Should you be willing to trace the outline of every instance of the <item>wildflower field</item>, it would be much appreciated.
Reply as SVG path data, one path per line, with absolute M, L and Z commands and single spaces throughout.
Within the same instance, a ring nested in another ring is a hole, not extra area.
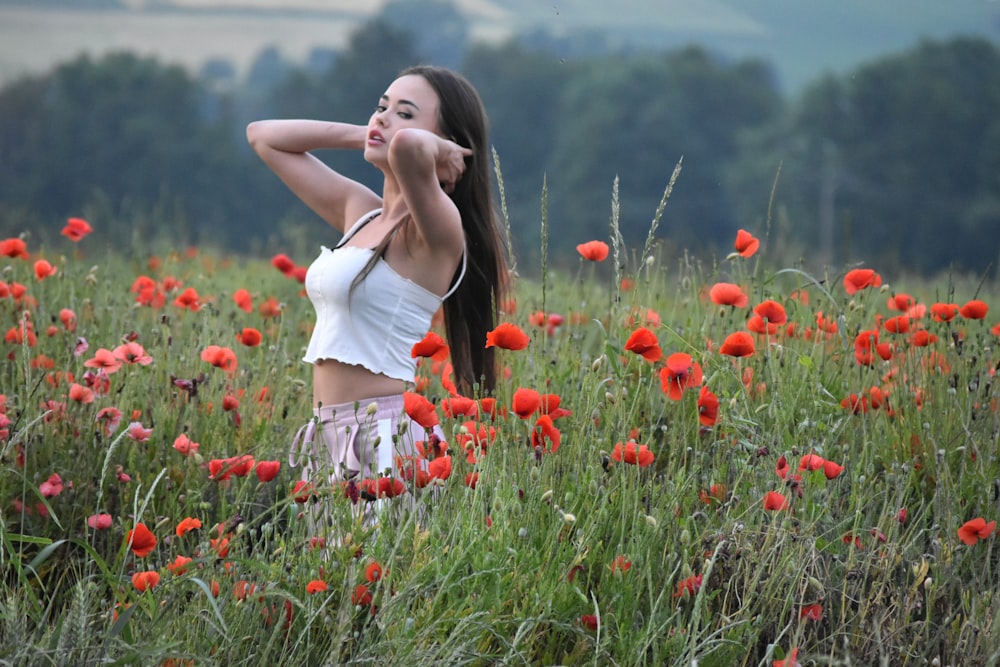
M 994 530 L 1000 502 L 998 454 L 1000 335 L 996 285 L 957 280 L 906 285 L 863 265 L 815 274 L 768 260 L 766 231 L 740 231 L 730 256 L 704 259 L 659 256 L 652 238 L 641 250 L 580 238 L 578 268 L 565 275 L 542 265 L 541 280 L 519 279 L 487 344 L 497 346 L 504 373 L 496 396 L 459 396 L 451 390 L 446 344 L 433 331 L 413 349 L 421 364 L 406 409 L 422 425 L 442 424 L 446 442 L 425 441 L 422 461 L 400 461 L 398 476 L 320 487 L 302 484 L 288 461 L 289 443 L 311 416 L 310 368 L 300 361 L 313 317 L 300 283 L 310 257 L 230 258 L 193 250 L 133 258 L 88 246 L 89 222 L 74 217 L 51 247 L 32 247 L 31 237 L 0 239 L 0 572 L 0 664 L 273 665 L 369 664 L 392 665 L 991 665 L 1000 661 L 1000 558 Z M 317 505 L 340 517 L 333 531 L 312 534 L 308 517 Z M 384 506 L 374 528 L 360 521 L 358 508 L 380 496 Z M 404 510 L 412 496 L 425 508 L 420 514 Z

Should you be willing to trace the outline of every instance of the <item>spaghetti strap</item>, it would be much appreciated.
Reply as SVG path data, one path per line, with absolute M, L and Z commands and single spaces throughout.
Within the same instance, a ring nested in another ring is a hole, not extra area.
M 467 267 L 467 246 L 463 243 L 463 250 L 461 271 L 457 279 L 449 290 L 441 298 L 442 302 L 450 296 L 458 289 L 466 273 Z
M 341 239 L 333 249 L 341 248 L 353 235 L 381 213 L 382 209 L 380 207 L 365 214 L 349 228 Z

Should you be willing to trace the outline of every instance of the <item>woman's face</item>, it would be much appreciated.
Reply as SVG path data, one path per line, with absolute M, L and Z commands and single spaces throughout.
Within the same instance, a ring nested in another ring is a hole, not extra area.
M 439 100 L 435 91 L 423 77 L 415 74 L 403 76 L 395 80 L 381 97 L 376 108 L 368 122 L 368 133 L 365 149 L 365 159 L 377 165 L 386 161 L 389 144 L 395 132 L 402 128 L 417 128 L 439 134 Z

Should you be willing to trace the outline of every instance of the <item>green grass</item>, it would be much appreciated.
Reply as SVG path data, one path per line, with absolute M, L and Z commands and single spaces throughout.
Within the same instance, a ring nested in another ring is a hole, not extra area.
M 957 529 L 972 518 L 996 519 L 1000 486 L 996 319 L 913 320 L 938 338 L 925 348 L 883 331 L 879 340 L 895 342 L 893 358 L 862 367 L 854 358 L 854 336 L 890 315 L 888 296 L 908 291 L 929 307 L 944 293 L 957 302 L 990 298 L 962 284 L 883 285 L 847 295 L 838 275 L 814 276 L 761 255 L 700 261 L 614 247 L 612 258 L 567 272 L 546 266 L 543 281 L 521 280 L 505 320 L 520 325 L 532 338 L 527 350 L 499 352 L 507 373 L 496 397 L 507 408 L 518 387 L 558 394 L 571 414 L 554 421 L 562 436 L 558 451 L 539 453 L 530 445 L 534 421 L 509 412 L 491 421 L 497 436 L 477 465 L 467 463 L 457 439 L 467 418 L 440 417 L 450 442 L 454 471 L 441 489 L 413 490 L 426 506 L 422 517 L 390 508 L 374 530 L 355 520 L 356 510 L 339 489 L 323 491 L 319 501 L 336 521 L 323 549 L 311 548 L 308 513 L 289 493 L 299 474 L 285 461 L 294 432 L 310 417 L 309 367 L 300 361 L 313 314 L 300 286 L 262 261 L 175 254 L 153 272 L 139 259 L 90 255 L 86 239 L 0 262 L 3 282 L 27 286 L 27 299 L 0 298 L 2 330 L 14 329 L 27 311 L 37 336 L 36 345 L 3 343 L 0 379 L 8 419 L 0 463 L 0 660 L 12 664 L 416 664 L 771 665 L 797 647 L 799 663 L 822 665 L 996 664 L 1000 656 L 998 554 L 994 535 L 966 546 Z M 701 425 L 695 387 L 673 401 L 661 389 L 662 361 L 650 362 L 624 349 L 630 334 L 643 323 L 654 332 L 665 355 L 683 351 L 701 364 L 705 385 L 720 399 L 717 424 Z M 149 366 L 127 366 L 110 376 L 110 389 L 87 405 L 69 400 L 69 372 L 79 384 L 97 348 L 113 349 L 132 336 L 154 359 Z M 751 308 L 769 297 L 783 304 L 798 333 L 756 337 L 756 354 L 738 360 L 718 352 L 725 336 L 744 327 Z M 254 474 L 212 481 L 207 462 L 239 455 L 283 462 L 278 478 L 260 483 Z M 130 288 L 139 274 L 182 281 L 160 308 L 137 305 Z M 717 280 L 741 284 L 751 303 L 744 309 L 715 306 L 704 295 Z M 654 464 L 644 468 L 612 460 L 615 445 L 632 437 L 654 452 Z M 890 406 L 854 415 L 841 401 L 876 386 L 887 390 Z M 278 318 L 238 309 L 230 297 L 240 287 L 251 291 L 255 308 L 269 296 L 285 305 Z M 231 346 L 239 360 L 233 377 L 200 358 L 207 345 Z M 126 536 L 138 521 L 152 529 L 158 544 L 143 559 L 130 552 Z M 806 469 L 791 483 L 805 453 L 843 465 L 837 478 Z M 171 304 L 185 287 L 195 287 L 206 305 L 196 313 Z M 124 414 L 117 430 L 103 433 L 95 415 L 112 405 Z M 159 572 L 160 584 L 142 594 L 131 584 L 133 571 Z M 264 333 L 260 347 L 242 347 L 234 334 L 248 325 Z M 37 281 L 31 263 L 43 255 L 59 267 L 57 275 Z M 197 456 L 184 457 L 171 446 L 181 432 L 200 444 Z M 837 323 L 837 332 L 803 335 L 821 312 Z M 530 323 L 541 310 L 565 318 L 551 333 Z M 154 432 L 146 443 L 123 435 L 132 417 Z M 765 512 L 763 497 L 770 490 L 786 495 L 789 509 Z M 430 400 L 446 397 L 439 378 L 422 364 Z M 45 498 L 39 487 L 55 472 L 64 484 L 60 494 Z M 199 518 L 203 527 L 178 538 L 173 529 L 185 517 Z M 98 512 L 111 514 L 111 528 L 90 530 L 86 518 Z M 166 569 L 179 554 L 193 559 L 182 576 Z M 365 569 L 374 560 L 384 568 L 381 581 L 367 583 Z M 58 317 L 64 307 L 77 314 L 76 331 L 68 331 Z M 221 406 L 226 395 L 239 397 L 239 421 Z M 371 606 L 352 600 L 357 585 L 369 585 Z M 220 557 L 211 540 L 228 536 L 229 553 Z M 803 607 L 822 605 L 819 620 L 801 616 Z M 791 469 L 784 481 L 775 471 L 783 455 Z M 49 399 L 67 404 L 60 414 L 45 411 Z M 324 580 L 328 590 L 308 594 L 312 580 Z M 72 353 L 81 336 L 91 347 L 81 356 Z M 177 380 L 198 380 L 195 392 L 178 387 Z M 474 470 L 480 474 L 474 489 L 462 482 Z M 699 574 L 700 587 L 681 583 Z

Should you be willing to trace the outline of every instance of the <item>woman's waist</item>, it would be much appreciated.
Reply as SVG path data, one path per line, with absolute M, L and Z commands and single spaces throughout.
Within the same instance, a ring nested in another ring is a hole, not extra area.
M 313 378 L 313 389 L 314 405 L 327 405 L 342 404 L 369 399 L 402 394 L 407 388 L 407 383 L 400 379 L 387 376 L 359 365 L 346 363 L 333 359 L 319 359 L 314 363 Z

